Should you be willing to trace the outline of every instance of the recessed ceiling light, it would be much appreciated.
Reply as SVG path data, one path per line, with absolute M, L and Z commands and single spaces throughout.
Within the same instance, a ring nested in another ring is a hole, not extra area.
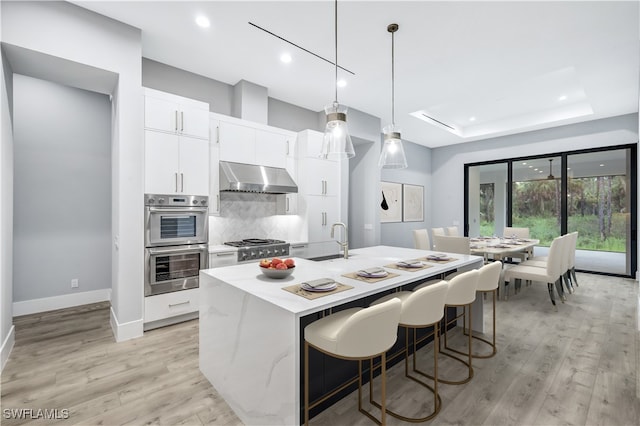
M 285 63 L 290 63 L 292 60 L 291 54 L 285 53 L 281 55 L 280 60 Z
M 562 95 L 558 97 L 558 101 L 563 101 L 567 99 L 567 96 L 566 95 Z
M 538 171 L 538 168 L 534 168 L 534 171 Z
M 342 79 L 337 81 L 337 86 L 340 87 L 345 87 L 347 84 L 348 83 L 344 80 Z
M 529 165 L 528 168 L 533 168 L 533 166 L 531 165 Z
M 598 166 L 603 167 L 604 167 L 604 164 L 601 164 Z
M 474 120 L 475 122 L 476 118 L 475 116 L 471 116 L 469 119 L 469 121 L 473 122 Z
M 523 162 L 522 165 L 527 165 L 527 163 L 525 162 Z
M 543 173 L 543 171 L 541 170 L 539 170 L 539 173 Z
M 197 17 L 196 18 L 195 22 L 196 20 L 197 25 L 203 28 L 207 28 L 210 27 L 210 22 L 208 18 L 205 16 L 201 15 Z

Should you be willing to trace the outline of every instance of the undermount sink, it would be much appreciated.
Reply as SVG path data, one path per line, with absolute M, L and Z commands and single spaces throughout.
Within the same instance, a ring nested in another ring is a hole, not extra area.
M 338 259 L 341 259 L 345 256 L 341 253 L 339 254 L 335 254 L 322 256 L 318 257 L 310 258 L 307 260 L 316 261 L 322 261 Z M 349 258 L 350 258 L 355 255 L 351 254 L 350 253 Z

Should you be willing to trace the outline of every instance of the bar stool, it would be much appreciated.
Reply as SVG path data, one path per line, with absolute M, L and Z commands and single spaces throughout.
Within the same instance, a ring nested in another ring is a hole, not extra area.
M 309 350 L 310 346 L 325 354 L 337 358 L 358 361 L 358 410 L 379 425 L 386 425 L 386 361 L 385 354 L 395 343 L 397 339 L 397 329 L 400 317 L 402 303 L 397 297 L 386 302 L 369 308 L 351 308 L 329 315 L 310 324 L 304 329 L 304 423 L 308 426 L 309 418 L 309 411 L 327 398 L 323 398 L 309 405 Z M 379 420 L 361 408 L 362 360 L 371 359 L 381 355 L 381 419 Z M 355 381 L 352 381 L 331 392 L 331 396 Z
M 374 301 L 371 306 L 383 303 L 393 298 L 399 298 L 402 302 L 402 307 L 399 326 L 405 328 L 405 348 L 387 359 L 393 359 L 397 356 L 404 354 L 405 358 L 405 377 L 410 379 L 429 389 L 434 395 L 434 410 L 425 417 L 415 418 L 404 416 L 386 408 L 387 413 L 401 420 L 414 423 L 427 421 L 435 417 L 441 409 L 441 399 L 438 392 L 437 368 L 439 324 L 444 315 L 444 305 L 449 283 L 445 281 L 440 281 L 415 291 L 402 291 L 391 294 Z M 413 372 L 429 377 L 417 368 L 416 355 L 417 347 L 419 343 L 432 336 L 434 340 L 434 372 L 433 387 L 419 379 L 409 374 L 409 334 L 413 334 L 412 344 L 413 354 Z M 426 335 L 418 340 L 416 330 L 429 327 L 433 327 L 433 332 Z M 370 399 L 371 403 L 380 407 L 376 402 Z M 409 333 L 412 328 L 413 333 Z
M 466 378 L 458 381 L 438 378 L 441 383 L 456 385 L 467 383 L 471 380 L 474 374 L 472 366 L 472 332 L 471 327 L 472 305 L 475 300 L 476 294 L 476 290 L 479 274 L 479 270 L 472 270 L 455 275 L 448 283 L 449 287 L 445 301 L 445 312 L 448 307 L 462 307 L 462 313 L 448 321 L 445 318 L 444 331 L 441 330 L 441 334 L 444 334 L 444 348 L 445 350 L 469 357 L 467 361 L 447 352 L 441 348 L 440 353 L 466 365 L 468 369 L 468 374 Z M 448 347 L 447 334 L 447 330 L 449 325 L 461 318 L 463 319 L 463 333 L 467 315 L 467 307 L 469 312 L 468 352 L 467 353 Z M 420 284 L 415 290 L 422 288 L 427 284 Z M 434 379 L 434 377 L 428 376 L 427 377 Z
M 500 282 L 500 278 L 502 270 L 502 262 L 496 261 L 485 265 L 479 269 L 479 274 L 476 291 L 484 294 L 487 293 L 492 293 L 493 299 L 493 336 L 491 342 L 479 336 L 471 336 L 474 338 L 488 344 L 492 347 L 492 352 L 487 355 L 473 354 L 473 358 L 488 358 L 492 357 L 497 353 L 496 342 L 496 304 L 497 290 Z

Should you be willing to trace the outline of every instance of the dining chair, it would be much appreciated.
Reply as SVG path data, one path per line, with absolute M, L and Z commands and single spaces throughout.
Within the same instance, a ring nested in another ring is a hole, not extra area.
M 516 280 L 526 280 L 542 282 L 546 282 L 548 286 L 548 290 L 551 301 L 553 305 L 557 310 L 553 287 L 555 286 L 558 293 L 561 297 L 562 302 L 564 303 L 564 294 L 561 281 L 562 277 L 563 255 L 562 237 L 556 237 L 552 242 L 550 247 L 548 259 L 544 268 L 530 265 L 516 265 L 504 271 L 505 295 L 505 299 L 507 296 L 509 283 Z
M 433 248 L 435 251 L 436 247 L 435 238 L 437 236 L 442 236 L 446 235 L 445 231 L 443 227 L 440 227 L 436 228 L 431 228 L 432 238 Z
M 526 239 L 530 238 L 530 229 L 527 227 L 505 227 L 502 235 L 506 238 L 511 238 Z M 524 251 L 514 253 L 508 257 L 510 257 L 512 261 L 515 258 L 519 258 L 521 263 L 533 257 L 533 248 L 530 248 Z
M 574 290 L 573 284 L 571 278 L 571 266 L 570 266 L 572 254 L 572 249 L 575 254 L 575 248 L 573 234 L 566 234 L 560 237 L 562 244 L 561 254 L 562 258 L 561 275 L 562 279 L 560 283 L 564 282 L 564 286 L 567 288 L 567 292 L 571 294 Z M 531 258 L 533 259 L 521 263 L 525 266 L 532 266 L 546 268 L 549 256 Z
M 470 246 L 469 237 L 436 235 L 433 238 L 434 249 L 447 253 L 470 254 Z
M 446 228 L 446 235 L 451 236 L 460 236 L 459 230 L 457 226 L 451 226 Z
M 428 234 L 427 229 L 418 229 L 414 230 L 413 229 L 414 248 L 424 250 L 430 250 L 430 243 Z

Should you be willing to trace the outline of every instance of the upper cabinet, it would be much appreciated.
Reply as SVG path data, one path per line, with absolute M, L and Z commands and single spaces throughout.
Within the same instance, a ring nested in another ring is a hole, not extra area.
M 226 116 L 212 114 L 212 117 L 218 121 L 218 126 L 216 135 L 219 146 L 219 161 L 225 161 L 282 168 L 288 168 L 287 158 L 293 158 L 296 138 L 296 133 Z
M 168 194 L 209 195 L 210 163 L 209 140 L 209 109 L 208 104 L 179 96 L 145 88 L 145 193 Z
M 209 108 L 207 103 L 202 102 L 162 92 L 152 89 L 145 88 L 145 128 L 148 129 L 182 135 L 196 138 L 209 139 Z

